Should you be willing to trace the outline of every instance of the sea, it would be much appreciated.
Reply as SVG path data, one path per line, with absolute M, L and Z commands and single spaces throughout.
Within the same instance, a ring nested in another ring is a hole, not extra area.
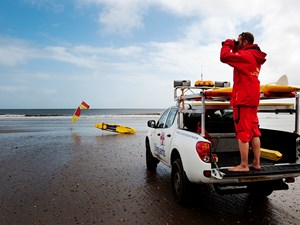
M 1 118 L 6 117 L 69 117 L 73 115 L 75 111 L 75 109 L 0 109 L 0 116 Z M 81 109 L 81 116 L 85 117 L 90 116 L 105 116 L 103 117 L 112 116 L 138 116 L 153 115 L 157 115 L 161 113 L 164 109 L 89 109 L 87 110 Z
M 71 130 L 73 132 L 79 132 L 82 134 L 91 135 L 107 133 L 94 127 L 98 123 L 104 123 L 115 124 L 134 128 L 140 131 L 145 131 L 147 127 L 147 121 L 152 119 L 157 120 L 164 110 L 165 109 L 90 109 L 86 110 L 82 109 L 80 116 L 76 122 L 72 124 L 72 117 L 76 109 L 0 109 L 0 135 L 9 135 L 9 134 L 17 136 L 17 133 L 22 134 L 30 132 L 37 132 L 50 135 L 68 132 Z

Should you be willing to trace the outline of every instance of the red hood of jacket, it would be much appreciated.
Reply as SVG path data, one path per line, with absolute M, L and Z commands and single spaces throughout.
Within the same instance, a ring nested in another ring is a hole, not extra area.
M 266 58 L 265 58 L 267 54 L 261 51 L 257 44 L 251 44 L 253 45 L 249 45 L 241 49 L 240 50 L 240 51 L 244 51 L 246 50 L 251 51 L 251 53 L 255 58 L 255 59 L 259 65 L 265 64 L 264 63 L 266 60 Z

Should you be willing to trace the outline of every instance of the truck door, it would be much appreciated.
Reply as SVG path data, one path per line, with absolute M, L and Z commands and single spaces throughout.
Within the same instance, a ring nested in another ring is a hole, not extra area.
M 171 142 L 172 140 L 172 136 L 174 133 L 174 129 L 176 129 L 176 122 L 174 125 L 174 121 L 176 117 L 178 109 L 176 108 L 171 108 L 167 110 L 163 113 L 157 124 L 156 134 L 153 136 L 155 137 L 154 144 L 154 148 L 155 152 L 163 162 L 169 163 L 170 159 L 169 160 Z

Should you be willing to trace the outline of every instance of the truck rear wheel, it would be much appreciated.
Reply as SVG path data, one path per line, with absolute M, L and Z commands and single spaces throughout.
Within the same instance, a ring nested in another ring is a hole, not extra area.
M 146 166 L 148 171 L 152 171 L 155 172 L 157 167 L 157 165 L 159 162 L 159 160 L 157 158 L 153 157 L 150 147 L 149 141 L 147 139 L 146 141 Z
M 254 197 L 266 197 L 272 194 L 273 192 L 273 190 L 271 189 L 264 189 L 260 190 L 255 190 L 251 191 L 251 195 Z
M 252 196 L 257 197 L 266 197 L 272 194 L 273 191 L 276 186 L 277 185 L 281 184 L 282 181 L 278 180 L 280 181 L 269 181 L 263 182 L 251 183 L 248 185 L 248 189 L 249 189 Z
M 176 159 L 172 164 L 171 177 L 172 189 L 173 197 L 175 198 L 176 202 L 183 203 L 185 203 L 189 201 L 190 200 L 191 190 L 191 184 L 186 175 L 183 168 L 182 164 L 181 159 Z

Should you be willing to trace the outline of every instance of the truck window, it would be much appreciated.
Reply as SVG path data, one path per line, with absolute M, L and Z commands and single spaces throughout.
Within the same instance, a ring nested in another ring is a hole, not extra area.
M 170 110 L 171 109 L 167 109 L 162 115 L 157 123 L 157 128 L 164 128 L 167 117 Z
M 177 112 L 177 108 L 172 108 L 169 113 L 168 117 L 166 121 L 165 127 L 168 128 L 172 126 L 174 122 L 174 120 L 176 116 Z

